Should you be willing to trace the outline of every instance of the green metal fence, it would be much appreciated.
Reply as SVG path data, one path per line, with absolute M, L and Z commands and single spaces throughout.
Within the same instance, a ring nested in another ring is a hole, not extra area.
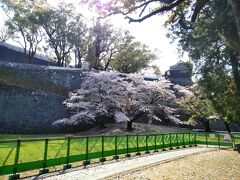
M 227 147 L 235 147 L 236 142 L 237 143 L 239 144 L 240 142 L 240 135 L 239 133 L 233 134 L 215 133 L 197 133 L 196 138 L 196 144 L 210 146 Z
M 125 154 L 128 158 L 132 152 L 139 154 L 143 151 L 148 152 L 152 150 L 157 150 L 161 149 L 164 150 L 167 148 L 171 149 L 175 147 L 177 148 L 195 144 L 216 145 L 220 147 L 225 146 L 233 147 L 236 142 L 240 140 L 240 136 L 231 135 L 230 140 L 226 140 L 226 135 L 222 134 L 196 133 L 172 133 L 170 134 L 160 134 L 138 135 L 97 136 L 81 137 L 72 137 L 70 136 L 62 138 L 36 139 L 30 139 L 4 140 L 0 141 L 0 175 L 13 174 L 29 170 L 40 169 L 42 170 L 39 172 L 47 172 L 47 168 L 53 166 L 62 165 L 66 168 L 70 167 L 70 163 L 80 161 L 85 165 L 89 164 L 91 159 L 99 158 L 101 162 L 105 161 L 106 157 L 113 156 L 113 158 L 118 159 L 119 155 Z

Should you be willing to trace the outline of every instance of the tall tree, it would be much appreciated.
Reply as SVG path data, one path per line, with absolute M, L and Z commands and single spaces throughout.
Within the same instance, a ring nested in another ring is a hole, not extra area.
M 87 61 L 89 61 L 92 68 L 105 70 L 106 71 L 111 66 L 111 62 L 115 60 L 115 56 L 116 56 L 118 52 L 122 51 L 134 38 L 128 31 L 124 31 L 120 29 L 114 28 L 111 23 L 106 22 L 102 22 L 98 19 L 95 25 L 91 28 L 90 33 L 90 39 L 88 56 L 87 57 Z
M 83 21 L 83 17 L 80 15 L 78 15 L 74 17 L 74 19 L 76 23 L 74 28 L 73 29 L 73 38 L 70 39 L 70 43 L 71 43 L 74 45 L 73 50 L 75 58 L 75 67 L 81 68 L 82 66 L 82 61 L 86 59 L 87 54 L 87 50 L 89 42 L 89 36 L 87 35 L 88 31 L 88 30 L 84 22 Z
M 118 52 L 115 57 L 114 61 L 112 61 L 111 66 L 116 70 L 123 73 L 134 73 L 138 72 L 143 69 L 147 67 L 148 67 L 149 63 L 157 58 L 156 57 L 156 56 L 147 49 L 147 46 L 139 42 L 136 42 L 132 41 L 125 45 L 125 48 Z
M 115 29 L 113 34 L 112 35 L 110 42 L 110 43 L 107 49 L 106 54 L 103 60 L 104 68 L 105 72 L 109 67 L 110 66 L 111 66 L 112 62 L 116 60 L 115 57 L 116 57 L 118 53 L 122 52 L 134 38 L 132 35 L 130 35 L 129 31 L 124 31 L 120 29 Z M 114 68 L 112 67 L 110 67 L 110 68 Z
M 103 23 L 99 21 L 101 20 L 97 20 L 97 21 L 91 29 L 90 32 L 91 41 L 89 45 L 89 50 L 87 60 L 90 64 L 90 67 L 97 69 L 103 69 L 102 67 L 102 63 L 103 59 L 109 54 L 107 53 L 111 45 L 113 39 L 112 39 L 114 31 L 111 24 L 107 23 Z
M 79 21 L 79 19 L 74 19 L 73 11 L 74 11 L 73 5 L 71 4 L 60 3 L 56 8 L 51 8 L 47 11 L 38 14 L 39 18 L 39 23 L 43 28 L 47 36 L 47 43 L 54 53 L 56 57 L 58 66 L 66 66 L 67 61 L 67 57 L 69 57 L 70 53 L 74 46 L 73 42 L 75 37 L 74 31 L 76 31 L 75 26 L 77 22 L 75 20 Z
M 210 132 L 211 131 L 210 124 L 210 117 L 213 116 L 217 116 L 217 112 L 216 112 L 212 103 L 202 91 L 201 93 L 201 88 L 196 86 L 192 90 L 193 94 L 191 94 L 180 99 L 178 102 L 180 105 L 191 113 L 191 119 L 193 119 L 195 121 L 199 121 L 204 127 L 206 132 Z
M 232 122 L 240 122 L 240 107 L 239 103 L 240 99 L 240 96 L 236 96 L 236 86 L 234 85 L 234 81 L 230 74 L 228 69 L 227 69 L 223 66 L 214 67 L 208 66 L 201 70 L 203 71 L 201 79 L 199 80 L 199 84 L 201 88 L 203 93 L 205 94 L 206 98 L 210 100 L 212 105 L 213 106 L 215 111 L 220 117 L 220 119 L 223 119 L 226 126 L 226 128 L 230 133 L 231 131 L 229 125 Z
M 202 13 L 202 18 L 194 23 L 194 29 L 186 29 L 181 27 L 181 25 L 176 26 L 172 26 L 171 31 L 171 37 L 175 39 L 179 38 L 179 44 L 183 50 L 188 52 L 195 65 L 195 72 L 199 79 L 198 83 L 202 88 L 202 93 L 204 93 L 211 102 L 216 112 L 220 114 L 224 120 L 226 127 L 230 130 L 227 126 L 228 126 L 229 122 L 239 120 L 240 114 L 240 106 L 235 102 L 239 101 L 240 94 L 239 93 L 239 82 L 240 84 L 238 64 L 239 58 L 236 51 L 230 48 L 230 46 L 223 40 L 222 29 L 224 25 L 219 24 L 215 19 L 214 15 L 213 13 L 211 18 L 210 13 L 211 15 L 211 9 L 205 9 L 205 13 L 206 14 Z M 224 18 L 222 14 L 222 16 L 219 15 L 219 18 Z M 225 24 L 226 28 L 229 22 Z
M 2 0 L 4 6 L 3 6 L 5 10 L 8 17 L 8 18 L 5 23 L 5 24 L 8 28 L 10 34 L 14 34 L 13 39 L 16 41 L 23 47 L 25 56 L 25 61 L 29 63 L 31 63 L 34 56 L 35 55 L 40 42 L 42 41 L 42 33 L 41 29 L 37 23 L 36 24 L 37 18 L 36 13 L 40 12 L 44 12 L 46 9 L 46 1 L 44 0 L 28 1 L 19 0 L 21 1 L 6 0 Z

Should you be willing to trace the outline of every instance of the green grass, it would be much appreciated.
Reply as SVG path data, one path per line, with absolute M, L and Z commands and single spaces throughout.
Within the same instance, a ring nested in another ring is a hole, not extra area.
M 167 133 L 181 133 L 192 132 L 190 129 L 175 127 L 170 126 L 156 125 L 140 123 L 133 123 L 133 125 L 134 131 L 130 132 L 123 131 L 119 134 L 125 135 L 123 134 L 147 134 L 160 133 L 158 134 Z M 0 134 L 0 140 L 11 139 L 23 138 L 21 139 L 29 138 L 39 138 L 58 137 L 63 137 L 67 134 Z M 98 135 L 103 135 L 98 132 L 94 132 L 91 134 Z M 116 133 L 112 132 L 107 132 L 104 134 L 108 134 L 113 135 Z M 87 134 L 85 135 L 91 135 L 89 134 L 85 133 Z M 74 133 L 73 135 L 75 135 Z
M 151 124 L 139 123 L 133 123 L 133 127 L 135 128 L 137 132 L 136 133 L 138 133 L 138 132 L 144 134 L 161 133 L 179 133 L 194 132 L 190 129 L 177 127 L 171 126 L 155 125 Z
M 13 139 L 22 138 L 26 139 L 27 138 L 41 138 L 56 137 L 63 137 L 66 135 L 62 134 L 0 134 L 0 140 Z

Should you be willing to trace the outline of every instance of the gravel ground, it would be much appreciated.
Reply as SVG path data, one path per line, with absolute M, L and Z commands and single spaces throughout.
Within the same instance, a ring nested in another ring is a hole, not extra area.
M 204 153 L 193 155 L 161 164 L 147 168 L 140 169 L 120 175 L 107 178 L 110 180 L 116 179 L 127 180 L 177 180 L 175 179 L 187 180 L 191 179 L 198 180 L 203 180 L 201 179 L 208 180 L 240 180 L 240 154 L 231 150 L 218 150 L 216 151 L 206 152 Z
M 194 147 L 192 148 L 188 148 L 176 150 L 168 151 L 145 155 L 144 152 L 141 157 L 137 157 L 125 158 L 118 161 L 119 162 L 113 161 L 108 161 L 102 165 L 99 164 L 87 166 L 87 168 L 80 167 L 78 168 L 72 168 L 65 171 L 60 171 L 47 174 L 36 177 L 26 178 L 29 180 L 43 179 L 52 180 L 86 180 L 105 179 L 109 177 L 123 173 L 130 172 L 136 169 L 143 169 L 146 167 L 154 166 L 154 164 L 157 164 L 173 160 L 173 159 L 185 157 L 190 155 L 202 153 L 212 151 L 216 151 L 216 148 Z

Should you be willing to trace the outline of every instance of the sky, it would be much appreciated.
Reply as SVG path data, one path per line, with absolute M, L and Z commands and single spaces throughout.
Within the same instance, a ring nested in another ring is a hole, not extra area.
M 124 17 L 119 15 L 118 17 L 112 17 L 112 21 L 115 26 L 121 27 L 130 31 L 131 34 L 135 36 L 137 40 L 142 42 L 148 45 L 150 49 L 154 50 L 155 48 L 159 52 L 158 59 L 155 63 L 156 64 L 160 67 L 162 73 L 163 72 L 167 70 L 168 70 L 170 66 L 175 64 L 176 63 L 181 59 L 178 54 L 177 48 L 177 44 L 175 43 L 171 43 L 171 39 L 170 39 L 166 37 L 167 31 L 167 29 L 163 26 L 166 18 L 167 17 L 155 16 L 140 23 L 128 23 L 128 22 Z
M 124 29 L 129 30 L 132 35 L 136 37 L 136 40 L 140 41 L 148 45 L 150 49 L 154 51 L 157 50 L 159 58 L 152 64 L 156 64 L 160 69 L 163 74 L 170 66 L 176 64 L 179 60 L 188 61 L 186 54 L 184 57 L 180 57 L 177 50 L 177 43 L 171 43 L 171 39 L 166 37 L 167 31 L 168 30 L 164 27 L 164 23 L 167 17 L 165 16 L 155 16 L 148 19 L 140 23 L 128 23 L 128 20 L 123 18 L 125 17 L 121 15 L 114 16 L 110 16 L 109 21 L 115 26 Z M 88 14 L 88 18 L 91 19 L 94 14 L 93 12 L 89 12 L 86 8 L 83 10 L 79 4 L 79 0 L 47 0 L 52 5 L 56 5 L 58 2 L 63 1 L 66 3 L 74 3 L 75 8 L 84 14 Z M 1 21 L 0 25 L 4 24 L 3 23 L 3 12 L 0 12 Z M 100 0 L 103 1 L 110 1 L 108 0 Z

